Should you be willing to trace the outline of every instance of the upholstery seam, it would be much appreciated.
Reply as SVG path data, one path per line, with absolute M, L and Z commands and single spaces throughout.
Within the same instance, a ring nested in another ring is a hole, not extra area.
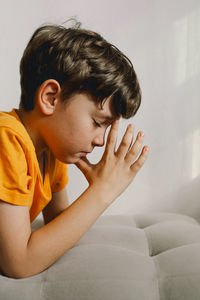
M 148 241 L 149 251 L 149 257 L 153 257 L 154 256 L 153 253 L 152 241 L 152 237 L 150 231 L 147 232 L 144 228 L 143 230 L 146 236 L 146 240 Z
M 155 260 L 152 256 L 151 258 L 152 260 L 154 265 L 157 281 L 157 287 L 158 291 L 159 299 L 161 299 L 161 288 L 159 283 L 160 279 L 159 275 L 160 271 L 159 265 L 157 263 L 156 258 Z
M 43 297 L 44 286 L 47 281 L 48 283 L 47 278 L 48 269 L 47 268 L 44 272 L 44 278 L 43 276 L 42 281 L 40 289 L 40 299 L 38 300 L 45 300 L 45 296 Z
M 103 246 L 107 245 L 108 247 L 112 246 L 114 248 L 118 248 L 126 250 L 130 252 L 133 252 L 138 254 L 139 255 L 147 257 L 145 256 L 147 256 L 146 253 L 141 252 L 134 250 L 133 250 L 129 248 L 123 247 L 113 244 L 109 244 L 109 245 L 105 243 L 106 244 L 102 243 L 92 243 L 88 244 L 84 244 L 80 245 L 82 244 L 78 245 L 77 243 L 77 245 L 73 247 L 73 249 L 79 247 L 89 246 L 93 245 L 94 246 L 99 245 Z M 150 258 L 152 257 L 150 256 L 149 256 Z

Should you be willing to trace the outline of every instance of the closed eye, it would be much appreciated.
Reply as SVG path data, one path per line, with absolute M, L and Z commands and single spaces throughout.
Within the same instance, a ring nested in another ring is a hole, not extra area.
M 94 119 L 93 120 L 95 127 L 101 127 L 101 124 L 99 123 Z

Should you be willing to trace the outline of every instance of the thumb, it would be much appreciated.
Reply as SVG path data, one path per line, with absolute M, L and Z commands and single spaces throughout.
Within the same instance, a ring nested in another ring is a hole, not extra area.
M 86 157 L 82 157 L 79 161 L 74 164 L 84 173 L 84 174 L 90 171 L 93 165 L 92 165 Z

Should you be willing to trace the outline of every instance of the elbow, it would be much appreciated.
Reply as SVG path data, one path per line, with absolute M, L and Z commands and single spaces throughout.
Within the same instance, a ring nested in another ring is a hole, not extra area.
M 20 269 L 14 268 L 16 269 L 3 270 L 2 273 L 4 276 L 15 279 L 24 279 L 30 277 L 31 277 L 37 274 L 38 273 L 34 273 L 30 271 L 25 271 Z
M 23 268 L 17 268 L 16 266 L 12 268 L 12 267 L 2 269 L 1 272 L 5 277 L 16 279 L 23 279 L 29 277 L 31 277 L 31 273 L 30 275 L 29 273 L 24 271 L 24 270 L 21 269 Z
M 9 278 L 16 279 L 21 279 L 26 278 L 29 276 L 25 276 L 24 274 L 22 274 L 19 272 L 14 271 L 10 270 L 9 271 L 5 270 L 7 271 L 2 271 L 2 275 Z
M 15 279 L 22 279 L 27 278 L 33 276 L 37 274 L 38 273 L 33 271 L 35 270 L 32 270 L 29 264 L 27 264 L 24 260 L 20 260 L 20 262 L 11 262 L 3 266 L 1 266 L 0 270 L 2 274 L 6 277 L 12 278 Z

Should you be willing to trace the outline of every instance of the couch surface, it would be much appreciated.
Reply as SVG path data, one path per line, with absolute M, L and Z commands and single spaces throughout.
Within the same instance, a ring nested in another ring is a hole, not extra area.
M 147 213 L 149 214 L 125 215 L 109 215 L 101 216 L 79 242 L 55 263 L 45 271 L 33 277 L 22 279 L 12 279 L 0 275 L 0 300 L 7 300 L 101 300 L 171 300 L 200 300 L 200 225 L 195 219 L 184 215 L 165 213 Z M 37 222 L 33 224 L 33 229 L 42 225 Z

